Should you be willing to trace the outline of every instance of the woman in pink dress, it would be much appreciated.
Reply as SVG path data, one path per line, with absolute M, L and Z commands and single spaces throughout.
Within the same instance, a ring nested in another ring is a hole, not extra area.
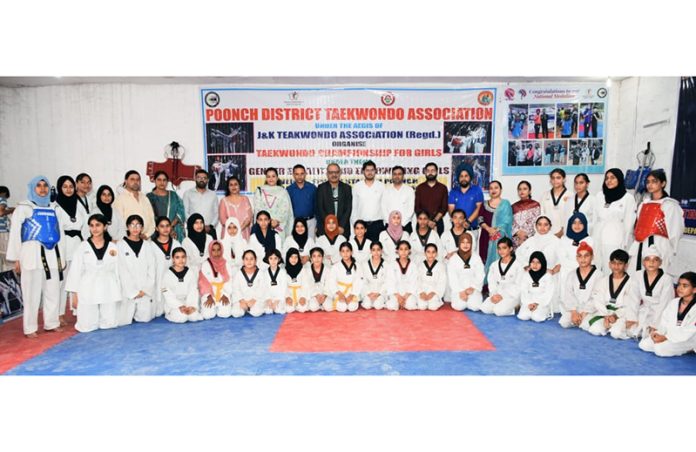
M 253 221 L 253 212 L 251 204 L 247 196 L 240 194 L 241 186 L 239 179 L 235 175 L 227 179 L 225 196 L 221 200 L 219 206 L 219 217 L 220 223 L 224 225 L 229 217 L 236 217 L 241 226 L 241 232 L 244 239 L 248 241 L 250 234 L 250 228 Z M 223 228 L 221 237 L 225 236 L 226 231 Z
M 518 185 L 517 189 L 520 200 L 516 202 L 512 205 L 513 216 L 512 237 L 515 248 L 519 247 L 528 237 L 534 235 L 536 219 L 541 215 L 541 208 L 539 203 L 531 198 L 531 184 L 527 181 L 523 180 Z

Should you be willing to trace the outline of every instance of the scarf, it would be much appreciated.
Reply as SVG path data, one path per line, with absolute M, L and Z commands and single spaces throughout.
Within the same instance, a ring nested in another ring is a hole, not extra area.
M 473 241 L 472 236 L 468 232 L 465 232 L 459 237 L 459 241 L 457 249 L 457 253 L 462 260 L 467 264 L 468 264 L 470 260 L 472 255 Z M 468 241 L 471 246 L 468 252 L 464 253 L 461 249 L 460 245 L 464 240 Z
M 223 255 L 224 257 L 224 248 L 221 242 L 215 240 L 210 243 L 208 248 L 209 256 L 210 256 L 207 260 L 213 272 L 213 277 L 215 278 L 219 275 L 223 277 L 223 282 L 229 281 L 229 274 L 226 267 L 226 261 L 223 257 L 215 258 L 212 257 L 212 248 L 215 243 L 217 243 L 222 247 Z M 202 294 L 208 294 L 213 295 L 215 292 L 210 281 L 204 275 L 203 271 L 200 271 L 198 277 L 199 292 Z
M 589 235 L 587 231 L 588 225 L 586 216 L 582 213 L 578 211 L 571 216 L 568 221 L 566 231 L 566 236 L 572 240 L 574 245 L 579 243 Z M 579 219 L 582 223 L 584 227 L 581 232 L 577 233 L 572 230 L 572 225 L 575 219 Z
M 307 221 L 303 218 L 297 218 L 294 223 L 292 233 L 293 237 L 300 249 L 304 249 L 307 242 L 309 236 L 308 232 Z M 298 234 L 296 231 L 296 225 L 299 223 L 303 224 L 305 231 L 303 234 Z
M 263 246 L 266 255 L 270 252 L 276 249 L 276 232 L 270 226 L 270 222 L 267 229 L 265 238 L 258 223 L 255 223 L 251 230 L 251 234 L 255 236 L 260 244 Z
M 226 254 L 224 255 L 226 259 L 241 259 L 243 253 L 248 246 L 242 235 L 240 224 L 239 220 L 235 217 L 228 217 L 225 223 L 224 228 L 225 234 L 221 241 Z M 235 224 L 237 228 L 237 234 L 233 236 L 228 231 L 228 229 L 231 224 Z
M 44 181 L 50 186 L 48 179 L 44 176 L 35 176 L 28 184 L 28 200 L 34 203 L 39 207 L 50 207 L 50 192 L 44 196 L 40 196 L 36 193 L 35 189 L 40 181 Z
M 339 225 L 337 215 L 330 214 L 325 217 L 324 222 L 324 233 L 327 238 L 332 244 L 335 243 L 336 238 L 339 234 L 339 230 L 338 225 Z M 333 220 L 337 226 L 334 232 L 328 232 L 327 226 L 330 220 Z
M 205 230 L 200 232 L 196 232 L 193 227 L 195 221 L 199 219 L 202 221 L 204 221 L 203 217 L 198 213 L 194 213 L 188 218 L 187 223 L 187 235 L 189 239 L 193 242 L 199 251 L 202 257 L 205 252 L 206 236 Z
M 112 205 L 115 199 L 114 191 L 107 185 L 103 185 L 99 187 L 96 196 L 96 204 L 99 209 L 105 217 L 109 223 L 112 221 L 113 213 Z M 103 192 L 108 190 L 111 194 L 112 200 L 110 204 L 103 203 L 101 200 L 101 196 Z
M 285 267 L 287 273 L 292 279 L 296 279 L 303 267 L 300 257 L 299 250 L 293 247 L 288 249 L 286 254 Z M 290 256 L 297 255 L 298 261 L 295 265 L 290 264 Z
M 401 222 L 401 212 L 394 210 L 389 215 L 388 225 L 386 230 L 389 236 L 391 237 L 392 241 L 396 242 L 400 240 L 403 234 L 403 228 Z M 399 222 L 397 226 L 396 226 L 391 222 L 398 214 Z
M 602 188 L 605 199 L 605 203 L 608 205 L 622 198 L 626 194 L 626 190 L 624 182 L 624 177 L 623 172 L 617 168 L 613 168 L 609 170 L 604 174 L 611 173 L 618 179 L 618 184 L 616 188 L 610 189 L 606 186 L 604 182 Z
M 529 264 L 530 262 L 530 265 L 533 259 L 537 259 L 541 264 L 540 270 L 536 271 L 529 269 L 529 274 L 533 281 L 538 284 L 541 278 L 546 274 L 547 270 L 547 264 L 546 259 L 543 253 L 539 251 L 534 251 L 530 256 Z
M 78 197 L 75 191 L 76 187 L 75 182 L 72 177 L 65 175 L 58 178 L 57 185 L 57 194 L 56 201 L 67 214 L 71 220 L 76 218 Z M 74 191 L 72 196 L 67 196 L 63 193 L 62 188 L 63 184 L 67 181 L 72 183 Z

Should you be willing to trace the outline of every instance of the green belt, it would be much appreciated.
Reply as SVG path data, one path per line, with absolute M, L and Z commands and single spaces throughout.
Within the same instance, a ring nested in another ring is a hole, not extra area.
M 593 318 L 589 320 L 589 325 L 591 326 L 596 322 L 599 320 L 604 318 L 604 316 L 594 316 Z M 609 305 L 606 305 L 607 310 L 613 311 L 617 311 L 618 309 L 617 307 L 612 304 L 607 304 Z

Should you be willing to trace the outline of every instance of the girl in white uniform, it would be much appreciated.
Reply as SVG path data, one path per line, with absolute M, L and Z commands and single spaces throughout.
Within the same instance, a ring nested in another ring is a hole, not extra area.
M 547 262 L 543 253 L 537 250 L 531 254 L 529 262 L 529 270 L 520 277 L 521 296 L 520 305 L 520 310 L 516 318 L 523 320 L 532 320 L 536 322 L 542 322 L 552 318 L 553 314 L 551 305 L 552 299 L 556 290 L 555 285 L 555 281 L 551 275 L 547 272 Z
M 186 264 L 187 257 L 184 247 L 176 248 L 172 251 L 172 265 L 162 278 L 161 288 L 165 303 L 165 317 L 169 322 L 178 323 L 193 322 L 203 320 L 203 318 L 199 311 L 198 277 Z
M 125 220 L 118 211 L 112 208 L 115 197 L 113 190 L 108 185 L 103 185 L 98 188 L 96 199 L 96 206 L 95 213 L 101 213 L 107 219 L 107 230 L 109 241 L 117 241 L 127 234 L 125 223 Z
M 281 267 L 283 260 L 279 250 L 276 249 L 269 252 L 264 259 L 265 262 L 269 267 L 263 271 L 268 283 L 265 300 L 265 314 L 286 314 L 285 308 L 286 304 L 285 302 L 288 285 L 288 280 L 287 273 Z
M 554 280 L 552 284 L 556 291 L 552 298 L 552 312 L 559 312 L 559 304 L 561 280 L 559 274 L 562 268 L 559 258 L 560 247 L 561 243 L 560 239 L 551 233 L 552 225 L 550 219 L 545 216 L 540 216 L 536 221 L 535 226 L 536 232 L 533 236 L 529 238 L 517 249 L 516 253 L 521 262 L 529 262 L 530 257 L 533 252 L 538 251 L 543 253 L 546 260 L 549 275 Z
M 73 255 L 89 232 L 89 228 L 87 224 L 88 216 L 83 208 L 78 208 L 78 198 L 76 191 L 75 183 L 71 176 L 64 176 L 58 177 L 57 186 L 57 195 L 55 205 L 55 210 L 62 232 L 64 245 L 66 266 L 64 273 L 68 274 Z M 60 303 L 59 310 L 61 327 L 66 325 L 64 317 L 66 309 L 67 297 L 65 286 L 66 281 L 64 279 L 61 283 Z
M 446 261 L 450 259 L 458 252 L 460 237 L 467 230 L 463 227 L 465 216 L 465 212 L 460 209 L 455 209 L 451 215 L 451 220 L 452 226 L 448 231 L 444 231 L 441 238 L 444 249 L 445 257 Z
M 551 171 L 549 175 L 552 188 L 544 193 L 540 202 L 541 208 L 541 214 L 549 218 L 552 226 L 551 233 L 559 238 L 563 236 L 564 232 L 566 203 L 567 204 L 570 198 L 565 186 L 566 172 L 562 169 L 556 168 Z
M 320 310 L 326 302 L 331 303 L 333 297 L 330 291 L 328 282 L 330 270 L 325 264 L 324 251 L 320 248 L 315 246 L 310 252 L 311 263 L 309 267 L 310 284 L 309 289 L 309 309 L 313 312 Z
M 213 240 L 210 245 L 208 250 L 209 258 L 205 261 L 201 267 L 198 279 L 198 286 L 201 299 L 201 315 L 206 320 L 214 318 L 216 316 L 222 318 L 228 318 L 232 315 L 231 296 L 231 277 L 232 271 L 230 265 L 223 257 L 224 251 L 222 243 L 217 240 Z
M 28 199 L 19 203 L 13 213 L 7 250 L 7 260 L 16 262 L 14 272 L 20 274 L 23 299 L 23 330 L 26 338 L 36 338 L 38 329 L 38 314 L 40 306 L 43 306 L 44 331 L 62 331 L 59 319 L 60 291 L 60 282 L 63 278 L 64 260 L 61 239 L 62 235 L 54 208 L 50 205 L 49 182 L 45 176 L 37 176 L 28 183 Z M 25 223 L 34 222 L 39 215 L 46 220 L 35 234 L 36 229 L 25 228 Z
M 202 265 L 209 257 L 208 252 L 209 246 L 212 241 L 212 237 L 205 232 L 205 223 L 203 217 L 199 214 L 194 212 L 187 220 L 187 237 L 182 240 L 182 247 L 186 250 L 188 267 L 197 275 Z
M 248 243 L 243 237 L 239 220 L 235 217 L 231 216 L 225 221 L 225 234 L 221 241 L 224 252 L 224 258 L 226 259 L 232 270 L 232 277 L 242 266 L 242 256 L 248 247 Z
M 256 264 L 257 260 L 256 253 L 252 250 L 247 250 L 242 254 L 243 266 L 238 273 L 233 277 L 232 290 L 232 316 L 237 318 L 244 316 L 247 312 L 254 317 L 258 317 L 264 314 L 265 308 L 265 300 L 268 289 L 267 279 L 260 268 Z
M 161 286 L 162 277 L 172 264 L 172 254 L 173 250 L 182 246 L 179 242 L 171 237 L 171 222 L 168 217 L 163 216 L 156 218 L 156 229 L 151 240 L 147 243 L 152 249 L 152 253 L 154 257 L 156 277 L 155 292 L 153 300 L 154 304 L 154 316 L 157 317 L 164 315 L 164 299 L 162 295 Z
M 267 266 L 264 259 L 272 250 L 282 250 L 282 241 L 280 235 L 270 226 L 271 222 L 270 214 L 266 211 L 262 210 L 256 214 L 256 223 L 252 226 L 251 233 L 249 240 L 248 248 L 254 250 L 259 262 L 258 266 L 266 270 Z
M 387 260 L 388 263 L 386 280 L 388 297 L 386 303 L 387 309 L 395 311 L 400 309 L 417 310 L 418 272 L 417 266 L 410 257 L 410 243 L 404 239 L 398 243 L 397 248 L 398 257 L 390 262 Z
M 310 281 L 309 270 L 303 266 L 299 249 L 291 248 L 286 252 L 285 267 L 285 271 L 287 274 L 287 280 L 286 305 L 285 309 L 287 313 L 296 312 L 307 312 L 309 309 L 309 295 Z M 307 254 L 310 254 L 308 249 Z
M 595 310 L 591 297 L 596 286 L 603 276 L 602 271 L 592 264 L 593 256 L 593 250 L 586 242 L 582 242 L 577 248 L 577 258 L 578 268 L 568 274 L 561 292 L 561 317 L 558 323 L 564 328 L 579 327 L 584 330 L 589 330 L 589 321 L 593 318 Z
M 345 242 L 345 237 L 339 234 L 339 225 L 337 217 L 334 215 L 330 214 L 325 217 L 324 224 L 324 234 L 317 239 L 316 246 L 322 249 L 324 254 L 324 259 L 325 265 L 329 268 L 340 261 L 340 245 Z
M 382 243 L 384 256 L 387 262 L 393 262 L 397 257 L 397 248 L 400 242 L 409 240 L 409 236 L 408 232 L 404 231 L 402 225 L 402 214 L 398 211 L 392 211 L 389 215 L 388 225 L 386 229 L 379 234 L 379 241 Z
M 588 223 L 586 218 L 583 213 L 578 212 L 571 215 L 567 222 L 565 235 L 560 239 L 560 243 L 558 249 L 558 263 L 560 263 L 560 281 L 565 282 L 568 275 L 576 270 L 578 266 L 577 259 L 577 249 L 581 243 L 585 243 L 591 247 L 594 245 L 593 239 L 588 235 Z
M 638 332 L 641 337 L 648 337 L 657 328 L 661 314 L 668 302 L 674 298 L 674 290 L 671 275 L 667 274 L 661 267 L 662 262 L 661 255 L 655 246 L 649 246 L 644 251 L 643 266 L 645 270 L 634 273 L 635 283 L 633 287 L 635 291 L 635 298 L 638 302 Z
M 602 264 L 603 273 L 609 273 L 608 258 L 615 249 L 627 249 L 633 240 L 633 228 L 636 217 L 636 207 L 634 197 L 625 190 L 623 172 L 619 169 L 615 168 L 606 171 L 603 187 L 603 192 L 596 195 L 597 203 L 595 222 L 593 226 L 593 238 L 595 245 L 595 253 Z
M 432 243 L 426 243 L 424 251 L 424 259 L 418 269 L 418 286 L 417 306 L 419 310 L 426 310 L 437 311 L 443 304 L 442 299 L 444 295 L 447 284 L 447 270 L 445 264 L 438 260 L 438 248 L 436 244 Z
M 154 251 L 149 243 L 145 243 L 140 236 L 143 229 L 143 219 L 138 215 L 132 215 L 127 218 L 127 226 L 128 236 L 117 242 L 118 252 L 119 273 L 123 296 L 119 308 L 119 326 L 130 325 L 134 319 L 137 322 L 150 322 L 155 316 L 157 308 L 154 299 L 155 295 L 157 270 Z
M 118 324 L 117 307 L 122 298 L 119 276 L 117 246 L 104 238 L 107 220 L 101 213 L 89 217 L 89 225 L 91 236 L 78 247 L 73 257 L 73 263 L 66 280 L 66 290 L 72 294 L 72 300 L 71 307 L 77 311 L 77 321 L 74 328 L 80 332 L 88 332 L 100 329 L 116 328 Z
M 684 355 L 696 349 L 696 299 L 696 272 L 687 272 L 680 276 L 676 291 L 678 297 L 670 300 L 661 315 L 658 326 L 650 335 L 643 338 L 639 344 L 640 348 L 645 351 L 654 353 L 658 356 L 667 357 Z
M 385 262 L 382 256 L 382 244 L 378 241 L 370 244 L 370 249 L 371 257 L 367 261 L 360 264 L 364 282 L 363 286 L 362 301 L 362 307 L 365 309 L 372 309 L 380 310 L 385 307 L 387 298 L 386 272 L 387 274 Z
M 444 247 L 436 230 L 430 228 L 429 223 L 430 219 L 427 213 L 423 211 L 417 214 L 417 224 L 415 230 L 410 236 L 409 243 L 410 241 L 412 252 L 412 258 L 417 261 L 425 259 L 425 247 L 429 244 L 434 244 L 438 251 L 437 259 L 444 263 L 445 252 Z
M 372 243 L 371 240 L 366 237 L 367 227 L 366 223 L 362 220 L 358 220 L 354 222 L 353 229 L 353 236 L 349 241 L 353 248 L 353 255 L 359 265 L 368 261 L 371 257 L 371 247 Z
M 310 250 L 315 246 L 314 240 L 310 238 L 306 220 L 303 218 L 296 218 L 294 221 L 293 229 L 291 234 L 287 236 L 284 242 L 284 253 L 286 254 L 292 248 L 296 249 L 299 253 L 301 258 L 301 264 L 304 265 L 308 263 L 310 258 L 309 255 Z
M 629 257 L 627 252 L 619 249 L 611 253 L 609 266 L 612 273 L 602 278 L 593 288 L 592 301 L 596 312 L 589 322 L 589 332 L 594 335 L 599 335 L 603 336 L 609 333 L 616 339 L 627 339 L 638 336 L 637 328 L 638 322 L 637 314 L 638 302 L 635 298 L 636 292 L 632 286 L 636 282 L 626 271 L 628 267 Z
M 447 265 L 448 269 L 448 276 L 449 290 L 451 298 L 451 305 L 454 310 L 461 311 L 468 309 L 475 311 L 480 311 L 483 301 L 481 293 L 485 275 L 485 267 L 479 255 L 473 252 L 473 239 L 471 233 L 465 232 L 460 237 L 458 252 L 449 261 Z
M 325 311 L 331 311 L 335 310 L 339 312 L 351 311 L 352 312 L 358 309 L 361 298 L 363 278 L 354 258 L 352 256 L 352 247 L 349 242 L 344 242 L 340 247 L 340 252 L 341 260 L 332 266 L 329 276 L 329 290 L 333 297 L 331 302 L 325 301 L 323 307 Z
M 500 258 L 491 264 L 488 274 L 488 283 L 489 295 L 483 303 L 480 310 L 488 315 L 492 313 L 498 316 L 507 316 L 514 315 L 516 309 L 520 303 L 520 285 L 519 280 L 525 273 L 523 266 L 517 258 L 514 252 L 514 243 L 509 237 L 502 237 L 497 244 L 497 251 Z
M 565 205 L 564 224 L 566 224 L 571 216 L 576 213 L 582 213 L 585 217 L 587 221 L 587 229 L 588 234 L 592 234 L 596 215 L 597 198 L 589 193 L 588 188 L 590 181 L 586 173 L 580 173 L 575 176 L 574 181 L 575 194 L 571 196 L 569 200 Z
M 642 252 L 645 247 L 652 245 L 656 247 L 663 257 L 662 268 L 669 272 L 673 267 L 677 251 L 677 247 L 682 236 L 684 228 L 684 213 L 679 203 L 674 199 L 669 197 L 668 193 L 664 190 L 667 180 L 663 170 L 652 170 L 646 180 L 646 187 L 650 197 L 643 201 L 638 208 L 637 220 L 634 232 L 635 239 L 629 250 L 632 260 L 631 270 L 641 271 L 642 267 Z

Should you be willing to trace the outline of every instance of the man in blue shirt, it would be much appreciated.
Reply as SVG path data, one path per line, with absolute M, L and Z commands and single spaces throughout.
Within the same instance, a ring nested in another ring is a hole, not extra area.
M 451 216 L 454 209 L 460 209 L 464 211 L 466 216 L 464 226 L 473 236 L 474 247 L 477 247 L 478 241 L 478 221 L 480 209 L 484 201 L 483 192 L 479 186 L 471 183 L 474 177 L 474 172 L 471 166 L 467 164 L 463 164 L 458 167 L 458 178 L 459 186 L 453 187 L 449 194 L 448 201 L 448 210 Z
M 316 190 L 316 186 L 309 182 L 305 182 L 306 174 L 306 169 L 302 164 L 298 164 L 293 167 L 293 177 L 295 182 L 288 187 L 287 191 L 290 197 L 295 219 L 302 218 L 307 221 L 308 234 L 313 239 L 315 238 L 316 226 L 315 210 Z

